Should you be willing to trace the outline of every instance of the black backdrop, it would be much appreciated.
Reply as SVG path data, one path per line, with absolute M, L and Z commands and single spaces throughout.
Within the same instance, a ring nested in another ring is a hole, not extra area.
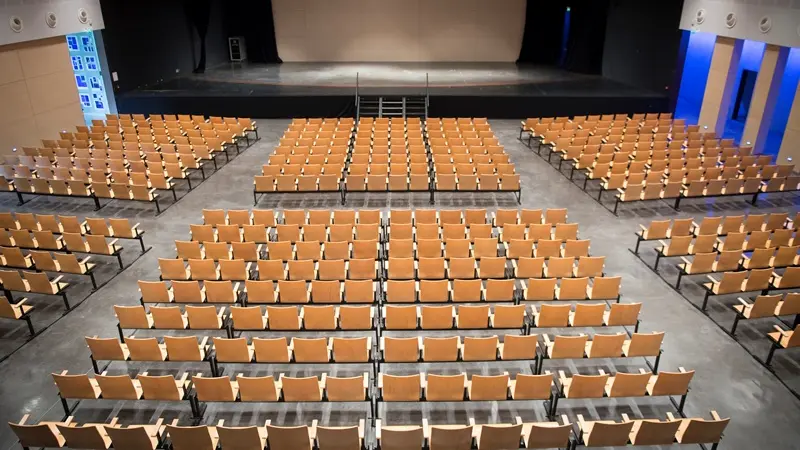
M 569 71 L 592 74 L 601 74 L 602 66 L 607 17 L 609 4 L 609 0 L 574 0 L 570 2 L 571 14 L 570 32 L 568 38 L 566 55 L 563 67 Z
M 564 21 L 564 15 L 567 4 L 567 0 L 554 0 L 543 2 L 535 0 L 526 0 L 526 17 L 522 45 L 517 63 L 524 63 L 550 65 L 554 65 L 558 63 L 561 51 L 561 45 Z
M 106 28 L 102 31 L 110 71 L 117 73 L 119 80 L 113 83 L 115 92 L 120 93 L 155 84 L 161 81 L 194 72 L 202 72 L 207 68 L 228 62 L 228 36 L 245 36 L 248 59 L 254 62 L 275 63 L 280 61 L 277 50 L 271 0 L 138 0 L 134 2 L 117 0 L 100 0 Z

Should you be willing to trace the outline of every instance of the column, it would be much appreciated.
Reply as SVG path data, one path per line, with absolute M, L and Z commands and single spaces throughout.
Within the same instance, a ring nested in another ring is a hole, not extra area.
M 775 105 L 780 91 L 782 77 L 784 72 L 790 49 L 789 48 L 768 44 L 765 49 L 757 77 L 740 145 L 753 147 L 754 153 L 762 153 L 767 140 Z
M 794 95 L 794 98 L 783 136 L 777 160 L 777 164 L 798 164 L 800 161 L 800 146 L 797 145 L 800 140 L 800 84 L 799 82 Z
M 727 37 L 717 36 L 714 48 L 698 122 L 701 131 L 708 132 L 717 132 L 718 135 L 722 135 L 734 89 L 743 44 L 742 40 Z

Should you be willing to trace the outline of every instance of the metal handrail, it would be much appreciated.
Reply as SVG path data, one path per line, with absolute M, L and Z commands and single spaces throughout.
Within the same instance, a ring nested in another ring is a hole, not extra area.
M 425 119 L 426 121 L 428 117 L 429 101 L 429 75 L 426 71 L 426 85 L 425 106 Z
M 356 88 L 355 95 L 356 115 L 356 119 L 359 119 L 360 114 L 360 110 L 359 89 L 359 74 L 357 71 L 356 76 Z

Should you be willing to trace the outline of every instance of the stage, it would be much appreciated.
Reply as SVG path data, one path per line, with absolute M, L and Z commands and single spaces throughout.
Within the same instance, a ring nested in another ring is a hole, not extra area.
M 156 110 L 165 113 L 182 113 L 202 111 L 209 115 L 262 117 L 267 118 L 354 115 L 356 93 L 362 96 L 429 96 L 429 116 L 469 116 L 516 119 L 525 117 L 626 112 L 657 112 L 669 110 L 668 92 L 655 92 L 616 82 L 599 76 L 578 74 L 552 67 L 518 66 L 512 63 L 318 63 L 246 64 L 228 63 L 208 69 L 204 74 L 190 74 L 117 95 L 118 110 L 124 113 L 148 113 Z

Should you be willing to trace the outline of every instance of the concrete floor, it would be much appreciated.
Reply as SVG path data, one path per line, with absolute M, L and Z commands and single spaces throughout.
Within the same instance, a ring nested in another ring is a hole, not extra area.
M 570 222 L 579 222 L 581 236 L 592 240 L 591 254 L 606 255 L 606 274 L 622 275 L 623 302 L 643 301 L 641 331 L 666 331 L 661 370 L 674 370 L 680 367 L 697 371 L 686 406 L 687 416 L 706 416 L 711 408 L 731 419 L 721 449 L 796 448 L 800 432 L 800 401 L 775 377 L 707 317 L 700 313 L 630 252 L 639 223 L 677 216 L 667 205 L 626 206 L 616 218 L 516 140 L 519 121 L 491 121 L 492 126 L 522 177 L 524 208 L 568 207 Z M 87 202 L 39 198 L 17 209 L 11 197 L 0 200 L 7 209 L 32 212 L 131 218 L 147 231 L 144 242 L 153 249 L 57 323 L 0 364 L 0 422 L 15 421 L 28 412 L 34 420 L 58 420 L 62 411 L 50 373 L 67 369 L 71 372 L 90 372 L 89 352 L 84 343 L 84 335 L 117 336 L 112 304 L 138 305 L 137 279 L 158 279 L 157 257 L 175 257 L 174 240 L 187 238 L 190 223 L 202 223 L 201 208 L 252 209 L 252 180 L 289 121 L 259 121 L 262 139 L 161 215 L 155 218 L 150 205 L 114 202 L 95 215 Z M 517 414 L 525 420 L 544 420 L 544 409 L 538 402 L 502 403 L 392 404 L 379 415 L 393 424 L 418 423 L 425 416 L 433 423 L 466 423 L 467 417 L 474 417 L 477 423 L 511 421 Z M 262 424 L 267 418 L 278 424 L 307 423 L 318 418 L 321 424 L 351 424 L 366 416 L 367 407 L 359 405 L 259 405 L 255 407 L 212 405 L 206 413 L 206 424 L 225 418 L 227 424 Z M 157 416 L 176 417 L 188 424 L 187 404 L 98 402 L 82 402 L 76 413 L 76 421 L 105 421 L 118 414 L 123 423 L 152 422 Z M 573 419 L 579 412 L 588 418 L 617 418 L 625 411 L 636 417 L 662 417 L 673 408 L 664 398 L 561 402 L 558 410 Z M 427 208 L 429 198 L 423 194 L 363 194 L 349 196 L 346 208 Z M 511 194 L 438 195 L 436 208 L 518 207 Z M 262 197 L 258 208 L 340 208 L 336 194 Z M 548 360 L 544 369 L 586 373 L 601 368 L 612 371 L 627 371 L 643 367 L 643 361 L 605 361 L 558 364 Z M 368 369 L 360 366 L 258 366 L 254 374 L 286 373 L 299 374 L 354 374 Z M 749 213 L 748 203 L 736 199 L 719 202 L 688 202 L 682 207 L 684 215 Z M 489 373 L 528 371 L 526 365 L 467 364 L 442 367 L 437 373 Z M 774 363 L 785 383 L 798 387 L 797 350 L 778 353 Z M 791 199 L 773 198 L 760 202 L 756 212 L 798 211 Z M 741 324 L 739 338 L 761 343 L 769 323 Z M 148 367 L 150 373 L 209 372 L 206 365 L 183 367 L 167 364 Z M 116 363 L 110 367 L 110 373 L 134 373 L 148 366 Z M 0 425 L 0 449 L 11 448 L 16 439 L 8 428 Z M 686 281 L 684 292 L 691 301 L 697 301 L 695 281 Z M 412 365 L 387 369 L 392 373 L 407 373 L 426 369 Z M 132 254 L 138 252 L 135 243 L 124 243 Z M 244 367 L 231 367 L 225 373 L 240 373 Z M 653 256 L 649 246 L 643 246 L 646 259 Z M 48 304 L 34 297 L 33 305 Z M 13 326 L 3 321 L 3 330 Z

